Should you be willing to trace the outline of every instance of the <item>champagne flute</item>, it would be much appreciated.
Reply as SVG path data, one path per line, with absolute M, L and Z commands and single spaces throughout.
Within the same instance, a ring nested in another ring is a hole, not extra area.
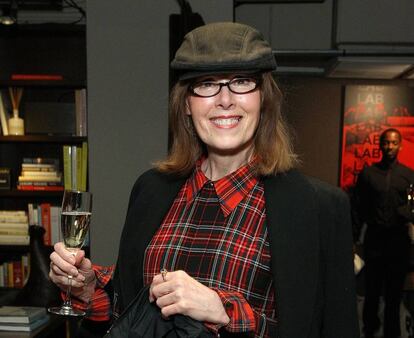
M 84 243 L 89 227 L 91 215 L 92 199 L 92 194 L 89 192 L 65 190 L 63 195 L 61 219 L 61 233 L 65 247 L 69 252 L 75 256 L 77 252 L 81 249 Z M 71 289 L 73 276 L 68 275 L 68 285 L 64 302 L 61 307 L 52 307 L 48 309 L 49 312 L 60 315 L 73 316 L 81 316 L 85 315 L 85 312 L 72 307 L 71 298 Z

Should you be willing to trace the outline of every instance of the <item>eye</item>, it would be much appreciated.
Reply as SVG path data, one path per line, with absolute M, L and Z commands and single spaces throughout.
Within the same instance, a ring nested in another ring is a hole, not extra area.
M 232 84 L 238 86 L 245 86 L 250 84 L 255 81 L 252 80 L 254 79 L 246 78 L 236 78 L 231 81 Z
M 206 89 L 214 87 L 218 86 L 217 85 L 216 83 L 209 81 L 204 81 L 199 83 L 194 86 L 195 88 Z

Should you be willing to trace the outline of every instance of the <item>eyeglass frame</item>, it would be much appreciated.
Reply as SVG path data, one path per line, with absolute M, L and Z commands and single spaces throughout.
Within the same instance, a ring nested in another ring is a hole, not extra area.
M 213 97 L 217 95 L 221 92 L 222 87 L 227 87 L 231 93 L 237 94 L 238 95 L 242 95 L 250 93 L 257 89 L 261 84 L 262 82 L 262 77 L 260 76 L 239 76 L 241 77 L 236 77 L 226 82 L 220 82 L 208 81 L 204 80 L 202 81 L 198 81 L 192 84 L 188 87 L 188 91 L 193 95 L 198 97 L 205 98 Z M 218 91 L 215 94 L 206 96 L 201 95 L 194 92 L 194 90 L 193 86 L 197 84 L 203 83 L 204 82 L 210 82 L 219 85 Z M 236 80 L 240 80 L 241 79 L 249 79 L 254 80 L 255 84 L 254 88 L 246 92 L 237 92 L 233 91 L 230 87 L 231 82 Z

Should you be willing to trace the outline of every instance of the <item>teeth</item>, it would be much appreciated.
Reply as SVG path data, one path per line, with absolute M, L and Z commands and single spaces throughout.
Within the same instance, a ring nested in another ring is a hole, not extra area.
M 232 125 L 238 123 L 239 119 L 240 118 L 230 118 L 226 119 L 216 119 L 212 121 L 214 123 L 221 126 L 227 126 Z

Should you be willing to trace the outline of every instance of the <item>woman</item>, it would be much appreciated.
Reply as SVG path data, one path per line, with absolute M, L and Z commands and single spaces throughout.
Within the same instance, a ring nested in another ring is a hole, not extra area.
M 200 27 L 187 34 L 171 65 L 180 75 L 178 82 L 172 90 L 170 104 L 170 126 L 173 142 L 169 157 L 139 178 L 132 189 L 115 272 L 111 282 L 112 268 L 94 267 L 82 252 L 74 259 L 59 242 L 51 256 L 50 278 L 64 290 L 68 273 L 74 274 L 74 294 L 89 307 L 91 320 L 108 319 L 109 297 L 105 291 L 113 287 L 111 303 L 116 316 L 127 306 L 142 287 L 150 285 L 148 298 L 157 305 L 165 317 L 182 314 L 203 323 L 210 331 L 225 337 L 277 337 L 284 338 L 321 337 L 352 338 L 358 336 L 352 257 L 352 245 L 348 203 L 345 195 L 337 189 L 302 175 L 293 169 L 297 162 L 280 110 L 281 94 L 271 74 L 276 66 L 270 47 L 258 31 L 248 26 L 235 23 L 215 23 Z

